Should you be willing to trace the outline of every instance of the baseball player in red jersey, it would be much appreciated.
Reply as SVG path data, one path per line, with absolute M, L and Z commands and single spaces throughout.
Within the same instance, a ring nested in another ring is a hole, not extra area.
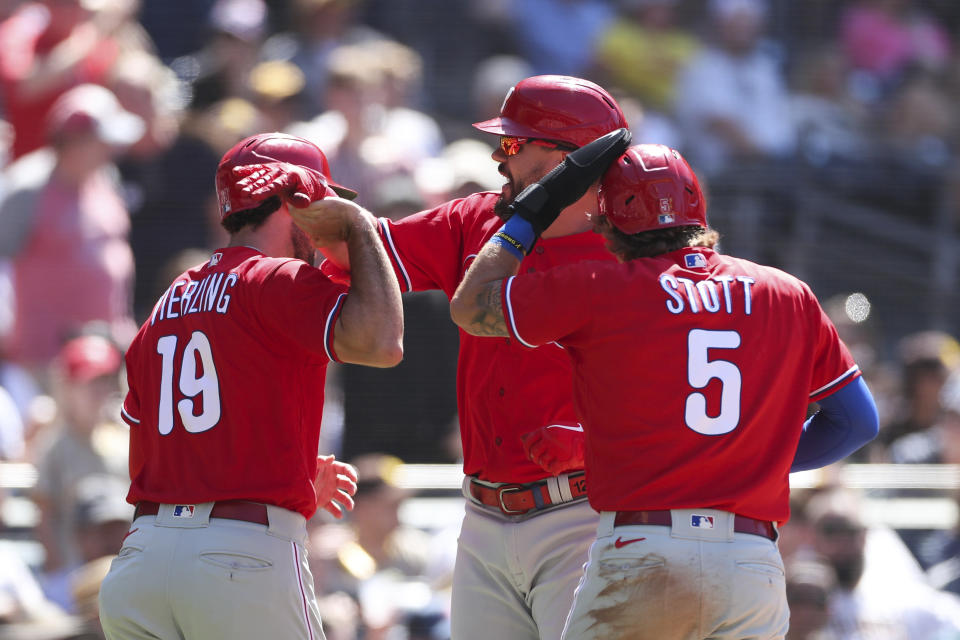
M 129 503 L 137 505 L 133 524 L 100 590 L 101 618 L 107 638 L 186 638 L 199 640 L 272 637 L 318 640 L 324 637 L 305 551 L 306 522 L 320 505 L 336 514 L 349 507 L 354 477 L 349 468 L 317 454 L 326 366 L 330 360 L 391 367 L 402 358 L 402 310 L 399 290 L 378 236 L 374 217 L 354 203 L 335 197 L 356 195 L 332 181 L 323 152 L 309 141 L 282 134 L 263 134 L 244 139 L 223 156 L 215 178 L 223 226 L 231 233 L 229 246 L 214 251 L 209 260 L 176 277 L 154 308 L 125 355 L 129 388 L 121 413 L 131 430 Z M 251 173 L 246 165 L 267 159 L 286 162 L 310 190 L 287 190 L 283 195 L 298 207 L 326 197 L 304 209 L 291 208 L 283 198 L 251 199 L 235 182 Z M 345 239 L 353 267 L 351 288 L 334 283 L 312 266 L 315 245 Z
M 788 473 L 837 461 L 877 435 L 877 409 L 854 361 L 807 284 L 781 271 L 715 252 L 717 234 L 707 227 L 705 203 L 694 173 L 676 151 L 660 145 L 634 145 L 603 176 L 594 224 L 619 262 L 583 262 L 538 273 L 516 275 L 522 254 L 535 243 L 537 230 L 549 224 L 554 189 L 565 186 L 547 177 L 535 187 L 546 193 L 515 200 L 515 214 L 478 255 L 451 302 L 453 319 L 473 334 L 506 336 L 527 347 L 559 342 L 574 360 L 575 407 L 585 423 L 588 500 L 601 514 L 597 534 L 564 631 L 564 638 L 697 639 L 783 638 L 789 624 L 782 562 L 776 544 L 777 526 L 788 519 Z M 591 165 L 592 144 L 567 157 L 568 168 Z M 820 402 L 821 411 L 804 424 L 809 402 Z
M 573 407 L 571 392 L 571 363 L 565 350 L 557 344 L 530 351 L 512 339 L 482 340 L 461 331 L 458 367 L 458 407 L 464 457 L 466 509 L 460 535 L 452 589 L 452 637 L 456 639 L 557 640 L 597 526 L 597 515 L 587 502 L 583 470 L 583 431 Z M 554 167 L 567 153 L 601 135 L 627 125 L 619 106 L 605 90 L 590 81 L 564 76 L 536 76 L 520 81 L 506 96 L 499 116 L 473 126 L 501 137 L 492 158 L 507 181 L 500 192 L 478 193 L 396 221 L 380 219 L 380 231 L 402 291 L 440 289 L 452 296 L 473 258 L 501 225 L 511 199 Z M 565 209 L 545 233 L 537 249 L 523 260 L 523 272 L 539 272 L 583 260 L 613 260 L 583 214 L 598 211 L 595 188 Z M 324 250 L 331 259 L 320 268 L 349 265 L 343 254 Z M 270 193 L 269 183 L 259 194 Z

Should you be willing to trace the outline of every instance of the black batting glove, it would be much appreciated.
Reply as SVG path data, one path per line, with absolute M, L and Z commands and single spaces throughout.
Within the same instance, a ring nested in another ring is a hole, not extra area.
M 631 132 L 627 128 L 621 128 L 598 138 L 568 154 L 562 162 L 545 176 L 522 191 L 510 205 L 510 210 L 516 215 L 528 221 L 538 237 L 555 221 L 561 211 L 581 198 L 588 188 L 602 176 L 610 165 L 628 149 L 632 139 Z

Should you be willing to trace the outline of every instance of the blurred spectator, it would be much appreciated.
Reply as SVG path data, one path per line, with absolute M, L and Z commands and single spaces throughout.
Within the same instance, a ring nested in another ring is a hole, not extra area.
M 905 75 L 900 83 L 885 102 L 881 115 L 881 129 L 877 136 L 888 177 L 896 175 L 895 186 L 877 192 L 877 204 L 893 209 L 908 218 L 925 223 L 934 223 L 943 205 L 943 188 L 946 170 L 954 165 L 957 138 L 960 122 L 951 96 L 944 90 L 944 75 L 926 71 L 916 71 Z
M 174 199 L 185 190 L 186 183 L 173 185 L 168 182 L 166 158 L 171 148 L 179 142 L 182 99 L 180 82 L 173 71 L 151 54 L 141 52 L 123 57 L 115 66 L 109 82 L 122 106 L 141 118 L 145 125 L 145 133 L 118 161 L 124 197 L 131 215 L 131 231 L 130 240 L 136 262 L 134 292 L 134 304 L 135 318 L 139 318 L 141 282 L 152 273 L 148 266 L 153 248 L 140 245 L 143 219 L 153 213 L 149 210 L 159 200 Z M 179 227 L 179 234 L 171 233 L 175 224 L 168 219 L 172 216 L 187 214 L 193 210 L 186 206 L 186 213 L 172 209 L 165 212 L 169 226 L 153 235 L 152 241 L 161 244 L 168 238 L 189 233 L 190 225 Z M 192 164 L 184 162 L 186 171 Z
M 40 369 L 55 354 L 62 340 L 88 321 L 106 321 L 121 344 L 135 333 L 130 300 L 133 275 L 133 256 L 127 240 L 130 219 L 119 193 L 113 160 L 118 150 L 139 140 L 145 128 L 142 119 L 122 109 L 112 93 L 97 85 L 82 85 L 65 93 L 52 107 L 47 128 L 50 146 L 25 156 L 7 169 L 8 190 L 0 206 L 0 221 L 5 229 L 0 254 L 12 259 L 14 279 L 15 317 L 13 329 L 6 342 L 11 359 L 31 369 Z
M 960 520 L 953 527 L 928 531 L 913 545 L 918 559 L 925 571 L 929 583 L 932 587 L 950 592 L 960 596 Z M 960 513 L 960 493 L 954 492 L 953 499 Z M 960 413 L 952 419 L 955 423 L 953 428 L 960 429 Z
M 280 60 L 272 60 L 258 63 L 250 72 L 249 82 L 253 97 L 252 102 L 259 109 L 263 131 L 286 131 L 292 124 L 301 119 L 300 100 L 306 83 L 302 71 L 291 62 Z
M 100 583 L 108 571 L 110 562 L 121 547 L 121 543 L 130 527 L 134 509 L 125 499 L 129 483 L 116 476 L 94 473 L 80 478 L 72 489 L 75 496 L 75 511 L 72 519 L 75 524 L 73 542 L 78 550 L 78 555 L 75 563 L 61 571 L 44 574 L 42 582 L 44 592 L 49 599 L 70 614 L 77 614 L 90 631 L 100 633 L 97 598 Z
M 796 488 L 791 488 L 790 495 L 790 520 L 779 527 L 778 547 L 785 562 L 789 562 L 795 559 L 810 557 L 813 553 L 813 526 L 806 508 L 808 502 L 815 490 Z
M 898 347 L 898 360 L 901 366 L 901 386 L 896 414 L 881 433 L 878 439 L 889 445 L 898 439 L 909 434 L 923 431 L 931 427 L 941 414 L 941 390 L 950 372 L 960 364 L 960 343 L 949 334 L 939 331 L 920 331 L 901 338 Z M 911 454 L 906 457 L 916 460 L 917 454 Z
M 217 0 L 210 12 L 208 19 L 209 34 L 202 49 L 187 56 L 171 61 L 171 66 L 180 78 L 189 85 L 190 100 L 196 103 L 209 104 L 232 97 L 250 99 L 249 76 L 260 55 L 260 49 L 267 34 L 267 8 L 263 0 Z
M 858 83 L 864 97 L 880 97 L 894 85 L 909 67 L 914 66 L 930 70 L 941 70 L 949 60 L 952 45 L 949 32 L 913 0 L 859 0 L 848 7 L 841 19 L 840 36 L 844 50 L 853 68 L 861 72 Z
M 701 46 L 690 31 L 678 24 L 676 10 L 679 0 L 622 0 L 618 17 L 600 37 L 597 45 L 596 64 L 599 71 L 607 80 L 601 84 L 619 89 L 640 100 L 645 111 L 668 113 L 675 103 L 676 76 Z M 654 142 L 645 138 L 643 142 Z
M 290 31 L 273 37 L 267 43 L 265 49 L 267 57 L 288 59 L 299 67 L 306 79 L 306 90 L 304 94 L 303 117 L 309 119 L 327 109 L 333 108 L 326 100 L 331 53 L 341 45 L 356 44 L 373 39 L 383 38 L 381 33 L 357 21 L 357 11 L 363 0 L 293 0 L 292 5 Z
M 534 75 L 551 74 L 581 76 L 592 66 L 598 39 L 614 19 L 614 14 L 608 2 L 601 0 L 514 0 L 510 3 L 511 17 L 509 25 L 514 31 L 517 46 L 521 53 L 533 65 Z
M 78 490 L 82 479 L 93 474 L 110 474 L 122 480 L 127 477 L 127 432 L 113 417 L 119 414 L 119 373 L 122 363 L 122 352 L 111 342 L 100 335 L 83 335 L 67 342 L 55 360 L 53 382 L 58 410 L 56 429 L 42 448 L 37 463 L 38 479 L 31 496 L 40 509 L 40 522 L 37 528 L 37 535 L 45 550 L 44 580 L 55 590 L 69 572 L 83 562 L 83 553 L 78 536 Z
M 4 53 L 0 60 L 0 90 L 3 94 L 6 116 L 14 128 L 13 157 L 17 158 L 44 145 L 47 132 L 43 124 L 49 110 L 60 95 L 72 87 L 86 83 L 105 84 L 113 66 L 122 55 L 149 46 L 149 39 L 134 19 L 136 0 L 43 0 L 25 3 L 12 15 L 0 25 L 0 48 Z
M 360 632 L 361 627 L 359 605 L 353 597 L 341 591 L 330 593 L 318 593 L 318 604 L 323 622 L 323 628 L 326 640 L 356 640 L 361 637 Z
M 209 34 L 207 28 L 210 12 L 216 0 L 165 0 L 161 2 L 140 1 L 140 21 L 151 36 L 156 46 L 157 54 L 164 63 L 169 63 L 176 58 L 190 54 L 202 48 Z
M 423 578 L 431 551 L 428 535 L 424 531 L 400 523 L 399 514 L 401 504 L 413 494 L 399 485 L 400 459 L 382 454 L 365 454 L 350 461 L 358 468 L 359 478 L 355 509 L 347 515 L 346 525 L 328 524 L 314 528 L 310 536 L 311 569 L 316 565 L 317 590 L 321 593 L 343 592 L 358 601 L 363 637 L 368 639 L 383 638 L 402 623 L 406 612 L 421 607 L 426 608 L 431 602 L 430 587 Z
M 349 183 L 359 192 L 357 202 L 369 209 L 372 205 L 372 194 L 381 179 L 399 169 L 399 165 L 403 160 L 399 150 L 384 144 L 382 138 L 377 137 L 383 106 L 383 84 L 384 68 L 372 51 L 359 45 L 344 45 L 331 52 L 328 61 L 328 73 L 324 98 L 327 110 L 312 120 L 292 127 L 291 133 L 309 139 L 325 150 L 337 180 Z
M 694 56 L 679 77 L 675 107 L 679 125 L 686 135 L 685 152 L 694 164 L 709 174 L 725 167 L 733 159 L 770 159 L 787 156 L 794 151 L 795 133 L 789 117 L 789 96 L 778 56 L 773 53 L 763 35 L 767 9 L 763 0 L 709 0 L 708 11 L 713 42 Z
M 916 561 L 894 532 L 876 525 L 868 526 L 864 518 L 864 508 L 859 496 L 849 490 L 835 489 L 818 494 L 811 499 L 807 509 L 815 527 L 814 550 L 832 565 L 838 583 L 830 596 L 828 631 L 840 640 L 873 637 L 915 639 L 931 639 L 957 637 L 960 632 L 960 600 L 952 594 L 935 590 L 927 584 L 923 573 Z
M 104 475 L 89 475 L 80 480 L 77 485 L 76 539 L 80 552 L 79 565 L 67 574 L 62 584 L 64 590 L 56 601 L 70 612 L 79 616 L 91 632 L 100 633 L 98 598 L 99 586 L 109 569 L 110 563 L 119 550 L 130 527 L 134 511 L 134 507 L 125 501 L 129 483 L 114 476 Z
M 161 292 L 168 286 L 170 279 L 159 275 L 164 266 L 182 251 L 189 249 L 211 249 L 226 243 L 226 236 L 220 224 L 212 178 L 222 155 L 239 140 L 258 131 L 266 130 L 262 123 L 262 113 L 250 102 L 237 98 L 208 103 L 199 95 L 195 95 L 182 116 L 178 135 L 171 147 L 160 154 L 150 165 L 142 181 L 144 201 L 132 220 L 130 241 L 136 260 L 136 281 L 134 293 L 136 320 L 141 321 L 148 315 Z
M 421 159 L 438 156 L 444 145 L 443 135 L 435 119 L 418 108 L 422 100 L 422 58 L 412 49 L 392 40 L 374 40 L 363 45 L 380 64 L 382 69 L 380 93 L 382 100 L 378 116 L 380 122 L 376 125 L 378 140 L 376 144 L 387 145 L 399 158 L 398 164 L 409 172 Z
M 848 91 L 849 64 L 840 51 L 835 46 L 825 45 L 803 53 L 797 65 L 793 81 L 794 94 L 790 99 L 790 113 L 797 131 L 799 150 L 806 161 L 815 167 L 834 166 L 838 163 L 860 162 L 868 158 L 872 150 L 870 111 Z
M 835 587 L 835 578 L 833 570 L 827 563 L 812 558 L 788 562 L 785 568 L 787 601 L 790 609 L 790 622 L 786 640 L 832 640 L 836 637 L 827 631 L 828 615 L 828 600 Z
M 129 147 L 123 157 L 127 164 L 132 162 L 141 163 L 148 161 L 171 146 L 178 132 L 177 123 L 180 113 L 182 98 L 178 79 L 173 71 L 161 63 L 157 57 L 145 51 L 138 51 L 124 55 L 114 66 L 108 80 L 108 86 L 115 94 L 122 107 L 140 117 L 144 122 L 145 130 L 141 138 Z
M 426 160 L 418 165 L 414 177 L 419 190 L 426 199 L 424 208 L 434 207 L 449 200 L 464 197 L 475 192 L 498 190 L 504 181 L 495 164 L 489 161 L 494 149 L 485 142 L 470 138 L 461 138 L 445 146 L 439 158 Z
M 0 546 L 0 638 L 11 640 L 22 638 L 26 640 L 74 638 L 80 631 L 79 621 L 67 615 L 62 609 L 46 598 L 36 579 L 22 558 L 13 547 Z
M 925 429 L 908 434 L 894 441 L 890 447 L 890 459 L 897 463 L 920 464 L 942 463 L 947 464 L 960 464 L 960 368 L 955 368 L 949 378 L 939 386 L 939 393 L 936 405 L 936 414 L 933 424 Z
M 522 79 L 535 75 L 529 62 L 518 56 L 501 54 L 487 58 L 478 65 L 473 76 L 473 82 L 471 92 L 471 99 L 473 106 L 471 118 L 477 121 L 486 119 L 489 114 L 498 112 L 508 91 Z
M 903 154 L 911 156 L 911 163 L 919 160 L 930 166 L 942 167 L 949 158 L 949 144 L 957 133 L 958 119 L 953 103 L 943 89 L 943 77 L 927 72 L 911 73 L 892 96 L 885 115 L 884 130 L 885 142 L 895 149 L 901 150 Z

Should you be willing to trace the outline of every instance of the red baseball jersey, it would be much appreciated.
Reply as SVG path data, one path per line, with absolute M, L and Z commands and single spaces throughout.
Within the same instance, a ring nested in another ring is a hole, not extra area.
M 277 505 L 310 517 L 316 510 L 315 478 L 327 363 L 337 359 L 332 349 L 333 329 L 346 294 L 346 287 L 332 283 L 318 270 L 300 260 L 267 257 L 251 247 L 217 249 L 210 260 L 178 276 L 157 303 L 150 318 L 142 326 L 125 355 L 129 388 L 121 414 L 131 428 L 129 502 L 192 503 L 242 498 Z
M 460 330 L 457 389 L 459 415 L 464 457 L 464 472 L 492 482 L 528 482 L 547 477 L 548 473 L 526 458 L 519 435 L 549 424 L 578 424 L 572 397 L 572 371 L 569 357 L 560 346 L 553 344 L 531 351 L 506 338 L 477 338 Z M 487 192 L 472 195 L 396 221 L 380 220 L 380 233 L 396 272 L 402 291 L 440 289 L 452 296 L 470 264 L 487 241 L 502 226 L 502 220 L 492 211 L 499 193 Z M 556 238 L 541 239 L 521 264 L 522 273 L 542 272 L 556 266 L 586 260 L 614 260 L 605 249 L 602 237 L 591 232 Z
M 527 347 L 557 341 L 567 349 L 574 362 L 575 403 L 585 422 L 587 479 L 591 505 L 602 511 L 690 508 L 716 508 L 764 520 L 788 520 L 788 476 L 809 403 L 833 393 L 861 374 L 808 285 L 781 271 L 697 247 L 621 264 L 601 263 L 571 265 L 540 274 L 515 276 L 503 282 L 503 308 L 511 336 Z

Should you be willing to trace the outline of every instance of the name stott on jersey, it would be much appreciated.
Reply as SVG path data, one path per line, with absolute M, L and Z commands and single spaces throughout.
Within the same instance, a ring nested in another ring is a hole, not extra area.
M 578 423 L 571 395 L 572 366 L 568 356 L 558 345 L 547 345 L 532 352 L 508 338 L 477 338 L 460 330 L 457 390 L 461 432 L 464 454 L 464 473 L 495 482 L 529 482 L 549 476 L 539 465 L 530 461 L 523 452 L 520 435 L 549 424 L 574 424 Z M 472 195 L 396 221 L 380 220 L 380 233 L 396 272 L 402 291 L 441 289 L 451 298 L 466 270 L 484 245 L 503 223 L 492 210 L 499 193 L 487 192 Z M 565 237 L 542 239 L 520 265 L 520 273 L 541 272 L 558 265 L 583 260 L 614 260 L 605 249 L 602 237 L 590 231 Z
M 809 403 L 827 396 L 859 376 L 859 369 L 806 284 L 784 272 L 697 248 L 616 264 L 573 265 L 535 276 L 506 279 L 503 286 L 504 312 L 511 335 L 527 346 L 556 340 L 568 349 L 576 365 L 575 402 L 585 420 L 587 476 L 590 504 L 599 511 L 716 508 L 763 520 L 784 521 L 788 518 L 788 475 Z M 753 417 L 759 414 L 774 418 L 761 422 Z M 662 389 L 677 389 L 676 395 L 664 395 Z
M 219 249 L 209 261 L 180 274 L 166 291 L 128 349 L 126 359 L 129 388 L 121 414 L 131 428 L 129 502 L 194 503 L 241 498 L 278 505 L 310 517 L 317 507 L 313 484 L 323 404 L 325 370 L 329 361 L 336 359 L 332 349 L 333 329 L 347 289 L 328 280 L 320 271 L 299 260 L 267 257 L 248 246 Z

